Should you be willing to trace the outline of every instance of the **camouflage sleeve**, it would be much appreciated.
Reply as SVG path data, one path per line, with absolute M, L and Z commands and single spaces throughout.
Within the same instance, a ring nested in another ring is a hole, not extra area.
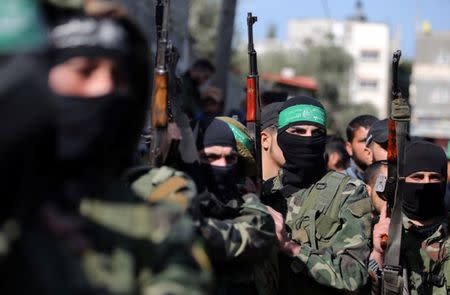
M 370 204 L 365 185 L 359 181 L 351 180 L 346 185 L 342 193 L 344 195 L 340 210 L 339 217 L 341 224 L 340 228 L 335 232 L 329 247 L 318 250 L 312 248 L 308 245 L 302 244 L 299 254 L 294 258 L 291 267 L 294 272 L 298 273 L 302 272 L 313 278 L 318 283 L 337 289 L 350 291 L 354 291 L 359 289 L 366 285 L 368 278 L 367 263 L 370 252 L 369 241 L 371 230 L 371 225 Z
M 256 196 L 249 194 L 244 196 L 245 202 L 240 208 L 238 218 L 221 220 L 212 218 L 204 218 L 200 227 L 201 235 L 206 239 L 207 251 L 209 255 L 215 259 L 220 259 L 240 261 L 255 261 L 267 255 L 271 248 L 275 246 L 276 241 L 274 221 L 264 205 L 260 203 Z
M 114 260 L 108 263 L 107 255 L 86 257 L 86 265 L 92 279 L 115 290 L 123 290 L 119 294 L 130 294 L 134 293 L 158 295 L 185 295 L 209 294 L 209 290 L 211 279 L 210 265 L 204 249 L 196 237 L 194 223 L 177 205 L 168 203 L 155 203 L 150 205 L 143 202 L 118 202 L 106 200 L 83 200 L 79 210 L 85 218 L 84 222 L 89 225 L 91 234 L 96 236 L 97 243 L 103 244 L 109 252 L 114 253 Z
M 184 294 L 191 295 L 209 294 L 211 279 L 211 268 L 210 263 L 203 246 L 195 236 L 194 225 L 192 221 L 187 215 L 182 213 L 177 207 L 171 208 L 166 204 L 158 204 L 156 214 L 153 214 L 151 223 L 155 225 L 152 229 L 152 239 L 154 247 L 152 253 L 144 252 L 140 252 L 143 254 L 142 261 L 146 261 L 149 268 L 142 267 L 139 276 L 142 294 L 161 295 L 171 294 L 172 295 L 180 295 Z M 151 256 L 146 259 L 147 254 Z M 147 251 L 145 248 L 140 250 Z
M 184 210 L 188 207 L 193 198 L 198 193 L 194 182 L 189 176 L 182 172 L 166 166 L 161 167 L 152 169 L 147 173 L 143 175 L 131 184 L 131 189 L 140 197 L 150 203 L 165 202 L 178 205 Z

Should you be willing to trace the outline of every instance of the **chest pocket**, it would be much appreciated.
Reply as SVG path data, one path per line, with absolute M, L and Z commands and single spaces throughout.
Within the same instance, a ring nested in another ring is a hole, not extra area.
M 341 223 L 339 219 L 339 215 L 341 199 L 340 197 L 345 185 L 340 185 L 346 183 L 345 178 L 350 178 L 343 174 L 332 172 L 325 176 L 322 180 L 315 184 L 311 190 L 304 191 L 305 199 L 303 205 L 296 216 L 293 216 L 294 224 L 294 228 L 292 232 L 292 239 L 301 243 L 307 243 L 313 248 L 317 249 L 329 246 L 334 235 L 341 228 Z

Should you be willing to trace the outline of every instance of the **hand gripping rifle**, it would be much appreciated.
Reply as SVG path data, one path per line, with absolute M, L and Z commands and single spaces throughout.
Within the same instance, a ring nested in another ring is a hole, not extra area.
M 168 130 L 169 123 L 173 121 L 173 100 L 178 91 L 177 78 L 175 74 L 176 64 L 179 58 L 179 54 L 171 44 L 168 39 L 169 11 L 169 0 L 158 0 L 156 6 L 155 13 L 157 36 L 157 48 L 154 83 L 151 107 L 151 123 L 152 131 L 150 151 L 150 164 L 153 166 L 159 166 L 166 163 L 171 154 L 173 154 L 177 151 L 178 141 L 168 139 Z
M 250 133 L 254 138 L 254 146 L 256 165 L 257 169 L 256 174 L 256 183 L 258 195 L 260 196 L 262 181 L 261 143 L 261 135 L 260 120 L 261 106 L 259 92 L 259 77 L 257 67 L 257 54 L 254 48 L 253 37 L 253 24 L 257 21 L 257 17 L 252 15 L 249 11 L 247 18 L 248 32 L 248 44 L 249 66 L 249 73 L 247 77 L 247 88 L 246 92 L 247 96 L 247 103 L 246 124 Z
M 384 257 L 384 265 L 382 277 L 382 294 L 401 294 L 403 286 L 402 281 L 403 270 L 400 261 L 400 256 L 402 237 L 402 206 L 405 177 L 404 173 L 405 157 L 405 147 L 408 134 L 408 128 L 411 116 L 410 112 L 410 108 L 407 102 L 402 96 L 401 92 L 398 85 L 398 67 L 402 51 L 398 50 L 393 55 L 392 65 L 393 72 L 391 114 L 389 119 L 388 130 L 389 128 L 388 143 L 388 174 L 384 194 L 387 200 L 388 206 L 388 213 L 390 213 L 391 219 L 389 230 L 389 236 L 384 238 L 387 242 Z

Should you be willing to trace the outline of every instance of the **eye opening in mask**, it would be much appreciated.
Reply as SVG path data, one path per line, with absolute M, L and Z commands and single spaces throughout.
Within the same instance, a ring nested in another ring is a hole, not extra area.
M 226 155 L 210 152 L 206 153 L 202 151 L 200 154 L 200 161 L 205 164 L 209 164 L 213 166 L 222 166 L 214 163 L 220 162 L 225 163 L 226 166 L 235 165 L 238 161 L 238 155 L 236 152 L 232 151 L 230 154 Z
M 287 131 L 286 132 L 294 135 L 306 137 L 311 136 L 323 136 L 327 133 L 326 132 L 324 128 L 311 125 L 294 125 L 285 130 Z
M 77 56 L 68 59 L 53 66 L 50 70 L 48 80 L 49 86 L 56 95 L 70 96 L 74 96 L 82 98 L 91 98 L 100 97 L 112 93 L 126 94 L 129 90 L 129 78 L 127 72 L 123 63 L 114 58 L 98 56 L 99 57 Z
M 408 183 L 440 183 L 444 181 L 444 178 L 440 173 L 427 171 L 419 171 L 411 174 L 406 177 L 405 181 Z

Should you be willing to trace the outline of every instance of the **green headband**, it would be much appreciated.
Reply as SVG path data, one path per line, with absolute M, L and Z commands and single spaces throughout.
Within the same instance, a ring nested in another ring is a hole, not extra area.
M 296 105 L 288 107 L 279 113 L 278 130 L 292 123 L 302 121 L 310 122 L 319 124 L 325 127 L 326 125 L 326 114 L 324 109 L 316 106 L 310 105 Z
M 236 140 L 237 141 L 241 143 L 248 149 L 251 151 L 252 149 L 252 144 L 249 138 L 245 134 L 244 132 L 243 132 L 238 128 L 232 124 L 226 122 L 232 131 Z
M 45 43 L 45 32 L 38 6 L 35 0 L 2 0 L 0 3 L 0 52 L 14 53 L 18 50 L 24 50 L 40 48 Z

